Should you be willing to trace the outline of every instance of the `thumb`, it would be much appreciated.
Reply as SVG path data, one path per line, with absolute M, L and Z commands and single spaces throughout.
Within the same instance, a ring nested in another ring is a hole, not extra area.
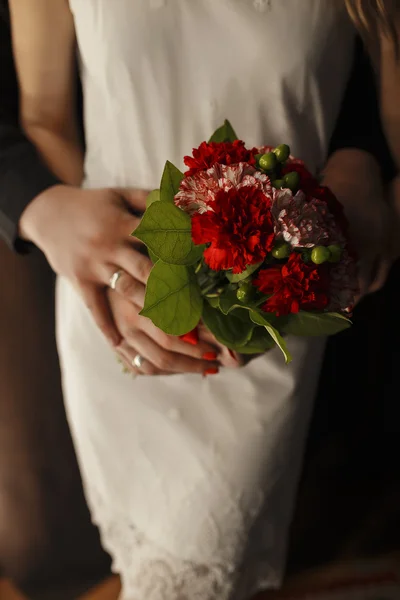
M 141 214 L 145 211 L 146 207 L 146 199 L 150 191 L 132 188 L 117 188 L 116 191 L 125 201 L 129 207 L 136 214 Z

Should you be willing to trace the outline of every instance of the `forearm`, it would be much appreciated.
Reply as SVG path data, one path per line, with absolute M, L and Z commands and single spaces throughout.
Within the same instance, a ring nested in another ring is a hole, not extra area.
M 331 189 L 343 206 L 349 225 L 349 236 L 360 256 L 365 256 L 374 248 L 380 247 L 382 252 L 387 253 L 382 244 L 386 244 L 387 214 L 387 205 L 383 191 L 383 182 L 380 168 L 376 159 L 369 153 L 363 150 L 346 148 L 336 151 L 328 160 L 324 173 L 323 183 Z
M 390 152 L 381 121 L 380 108 L 376 75 L 369 57 L 359 37 L 356 44 L 353 67 L 342 103 L 340 112 L 331 141 L 330 150 L 332 154 L 341 149 L 348 149 L 363 150 L 375 158 L 380 167 L 384 181 L 390 181 L 397 171 Z
M 83 178 L 83 150 L 79 139 L 78 128 L 73 125 L 66 131 L 61 131 L 51 127 L 46 124 L 30 123 L 25 121 L 23 125 L 27 136 L 35 146 L 49 169 L 56 177 L 64 183 L 69 185 L 80 186 Z
M 400 58 L 396 52 L 396 47 L 393 41 L 382 35 L 381 40 L 380 84 L 380 95 L 382 119 L 386 135 L 398 169 L 400 171 Z M 397 21 L 397 30 L 400 44 L 400 20 Z
M 76 44 L 73 15 L 66 0 L 43 0 L 33 3 L 28 0 L 10 0 L 11 23 L 14 57 L 18 77 L 20 105 L 20 123 L 25 133 L 35 146 L 49 169 L 64 183 L 72 185 L 80 185 L 83 177 L 83 154 L 79 138 L 76 114 L 77 89 L 76 82 Z
M 353 149 L 344 149 L 338 151 L 331 157 L 326 166 L 324 183 L 329 186 L 343 206 L 349 226 L 348 234 L 351 245 L 358 257 L 358 270 L 360 289 L 360 297 L 381 288 L 384 283 L 393 253 L 392 247 L 393 221 L 392 209 L 386 199 L 388 195 L 383 193 L 383 183 L 381 175 L 381 170 L 375 158 L 367 152 Z
M 18 225 L 21 215 L 30 202 L 45 189 L 54 185 L 57 180 L 44 164 L 34 147 L 21 132 L 18 122 L 18 89 L 12 57 L 11 42 L 7 14 L 2 12 L 0 16 L 0 45 L 1 65 L 0 86 L 1 90 L 0 99 L 0 235 L 11 248 L 22 252 L 26 251 L 28 247 L 20 242 L 18 235 Z
M 344 204 L 346 212 L 353 214 L 363 210 L 365 206 L 366 198 L 370 198 L 372 202 L 380 203 L 384 200 L 382 195 L 383 184 L 380 167 L 375 157 L 367 151 L 356 148 L 342 148 L 334 152 L 328 160 L 323 173 L 323 182 L 330 186 L 332 190 Z

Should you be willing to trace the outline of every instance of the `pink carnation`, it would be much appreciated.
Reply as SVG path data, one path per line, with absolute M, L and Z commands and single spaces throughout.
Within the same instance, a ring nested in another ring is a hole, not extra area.
M 288 189 L 274 190 L 272 211 L 275 221 L 275 233 L 282 238 L 293 247 L 304 247 L 309 248 L 317 245 L 344 244 L 344 238 L 325 202 L 315 198 L 307 198 L 303 191 L 298 191 L 294 196 L 289 188 Z
M 246 163 L 239 163 L 234 165 L 226 165 L 216 164 L 206 171 L 200 171 L 191 176 L 184 178 L 181 183 L 179 191 L 175 197 L 175 204 L 181 209 L 191 215 L 197 213 L 201 214 L 212 209 L 210 205 L 215 200 L 217 193 L 221 190 L 227 191 L 231 189 L 239 189 L 245 186 L 250 186 L 263 192 L 272 201 L 273 190 L 268 176 L 262 173 Z

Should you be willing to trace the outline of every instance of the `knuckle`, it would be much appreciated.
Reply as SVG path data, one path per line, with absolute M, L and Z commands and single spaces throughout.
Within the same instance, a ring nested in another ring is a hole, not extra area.
M 122 332 L 125 340 L 129 346 L 134 346 L 135 342 L 137 338 L 137 332 L 135 329 L 131 328 L 127 328 L 126 330 Z
M 136 284 L 135 280 L 128 275 L 124 274 L 124 276 L 120 278 L 120 283 L 119 290 L 120 294 L 124 296 L 129 296 L 127 297 L 134 295 L 136 288 Z
M 104 247 L 104 243 L 105 237 L 101 231 L 99 229 L 95 228 L 88 232 L 88 244 L 90 248 L 92 248 L 96 249 L 102 247 Z
M 200 360 L 195 360 L 190 364 L 190 368 L 186 369 L 190 372 L 198 373 L 202 374 L 203 373 L 209 368 L 210 368 L 210 364 L 208 362 L 204 362 Z
M 145 257 L 139 255 L 137 259 L 136 267 L 138 275 L 138 277 L 141 281 L 146 280 L 149 274 L 150 270 L 148 262 Z
M 173 340 L 170 336 L 166 335 L 163 335 L 160 340 L 160 344 L 165 350 L 170 351 L 173 349 L 174 344 Z
M 160 369 L 156 367 L 153 363 L 148 363 L 146 374 L 151 376 L 159 374 L 160 370 Z
M 163 371 L 171 371 L 174 363 L 174 359 L 172 355 L 170 353 L 166 352 L 161 352 L 156 362 L 156 366 L 160 368 Z

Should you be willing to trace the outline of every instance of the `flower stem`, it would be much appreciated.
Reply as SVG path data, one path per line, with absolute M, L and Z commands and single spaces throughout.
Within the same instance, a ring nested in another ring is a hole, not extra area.
M 207 286 L 201 290 L 202 295 L 206 295 L 214 289 L 216 284 L 215 285 L 215 281 L 214 281 Z

